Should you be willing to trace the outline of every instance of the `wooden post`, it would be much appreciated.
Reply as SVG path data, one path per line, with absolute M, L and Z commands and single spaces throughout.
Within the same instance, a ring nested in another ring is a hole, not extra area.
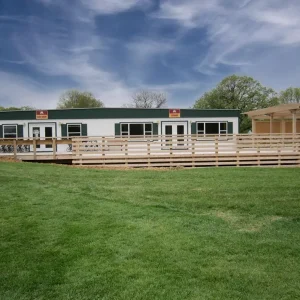
M 172 134 L 171 138 L 170 151 L 170 166 L 169 164 L 170 168 L 173 166 L 173 138 L 174 138 Z
M 53 138 L 52 141 L 53 157 L 54 161 L 56 158 L 56 138 Z
M 36 140 L 34 137 L 33 142 L 33 155 L 35 161 L 36 159 L 36 148 L 37 150 L 36 144 Z
M 151 164 L 151 147 L 150 142 L 151 141 L 147 140 L 147 149 L 148 163 L 148 168 L 150 168 Z
M 282 118 L 281 121 L 281 134 L 285 134 L 286 130 L 286 123 L 284 118 Z
M 273 132 L 273 114 L 268 115 L 270 116 L 270 134 L 274 133 Z
M 125 165 L 128 166 L 128 139 L 126 139 L 125 142 Z
M 294 136 L 297 132 L 297 121 L 296 110 L 292 110 L 292 118 L 293 116 L 292 121 L 292 132 Z
M 252 134 L 255 134 L 256 132 L 256 121 L 253 117 L 252 122 Z
M 257 162 L 259 167 L 260 165 L 260 150 L 259 145 L 261 144 L 257 143 Z
M 15 140 L 13 141 L 14 153 L 14 159 L 17 159 L 17 140 Z
M 296 126 L 297 124 L 296 110 L 291 110 L 292 116 L 292 126 L 293 142 L 293 146 L 295 153 L 297 149 L 296 150 L 295 143 L 295 138 L 297 130 Z
M 192 136 L 191 138 L 192 140 L 192 149 L 191 147 L 192 153 L 192 167 L 195 167 L 195 139 L 196 141 L 195 137 Z
M 218 167 L 218 151 L 219 153 L 218 148 L 218 136 L 216 136 L 215 139 L 215 153 L 216 163 L 216 167 Z
M 101 151 L 102 149 L 102 156 L 105 156 L 105 139 L 102 135 Z
M 238 167 L 239 165 L 239 146 L 237 141 L 236 146 L 236 161 Z M 238 140 L 238 137 L 237 138 Z

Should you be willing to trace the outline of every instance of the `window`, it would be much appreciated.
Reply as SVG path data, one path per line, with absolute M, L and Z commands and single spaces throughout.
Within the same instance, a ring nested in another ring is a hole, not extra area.
M 127 136 L 129 135 L 129 124 L 121 124 L 121 135 L 124 136 L 124 135 Z
M 68 137 L 79 136 L 83 135 L 81 133 L 81 124 L 69 124 L 67 125 L 68 133 Z
M 220 124 L 220 134 L 227 134 L 227 122 L 223 122 L 221 123 Z
M 121 126 L 121 136 L 152 136 L 153 132 L 153 128 L 152 123 L 122 123 Z
M 206 134 L 210 135 L 223 134 L 227 134 L 227 122 L 201 122 L 197 123 L 197 134 L 200 135 L 206 135 Z
M 13 139 L 17 138 L 17 125 L 3 125 L 3 137 L 5 138 L 9 138 Z

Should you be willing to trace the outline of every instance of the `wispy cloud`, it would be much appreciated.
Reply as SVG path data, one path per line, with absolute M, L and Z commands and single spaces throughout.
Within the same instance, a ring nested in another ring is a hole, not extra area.
M 6 72 L 0 72 L 1 92 L 1 105 L 8 106 L 30 106 L 43 109 L 46 108 L 51 108 L 55 107 L 60 94 L 62 93 L 62 89 L 56 89 L 54 90 L 47 88 L 47 86 L 41 84 L 27 77 L 14 74 L 10 74 Z
M 162 55 L 172 51 L 176 47 L 174 43 L 171 41 L 147 38 L 139 38 L 134 41 L 127 43 L 126 47 L 132 52 L 132 57 L 140 63 L 147 61 L 157 55 Z
M 285 1 L 273 0 L 259 1 L 261 0 L 244 1 L 241 5 L 241 1 L 228 1 L 222 0 L 202 1 L 193 0 L 189 1 L 167 1 L 161 6 L 161 10 L 157 17 L 176 21 L 186 27 L 204 27 L 207 31 L 207 37 L 211 46 L 206 56 L 195 69 L 205 74 L 215 74 L 217 71 L 217 65 L 226 62 L 232 61 L 233 66 L 238 64 L 229 57 L 236 54 L 236 59 L 239 60 L 238 53 L 248 47 L 254 48 L 263 45 L 294 45 L 300 43 L 300 19 L 298 13 L 300 10 L 300 2 L 296 0 Z
M 90 10 L 95 14 L 110 14 L 122 12 L 136 7 L 143 8 L 151 3 L 149 0 L 100 0 L 102 1 L 96 0 L 80 0 L 81 4 L 83 5 Z

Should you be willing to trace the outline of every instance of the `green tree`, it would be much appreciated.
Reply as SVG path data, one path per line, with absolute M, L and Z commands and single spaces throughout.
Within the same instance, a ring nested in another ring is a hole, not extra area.
M 251 128 L 251 121 L 247 116 L 242 114 L 244 112 L 267 107 L 277 105 L 279 101 L 277 96 L 274 90 L 263 86 L 257 81 L 250 77 L 244 76 L 231 75 L 225 78 L 213 89 L 205 94 L 198 100 L 194 104 L 193 108 L 198 109 L 239 109 L 241 113 L 240 120 L 240 132 L 243 133 L 248 132 Z
M 71 90 L 62 94 L 58 103 L 57 107 L 58 109 L 73 108 L 89 108 L 104 107 L 104 103 L 101 101 L 96 99 L 92 93 L 88 92 L 83 92 L 76 90 Z
M 290 88 L 288 88 L 280 93 L 280 97 L 279 98 L 281 103 L 300 103 L 300 88 L 288 87 Z
M 25 111 L 26 110 L 35 110 L 35 108 L 29 106 L 15 107 L 6 107 L 6 108 L 2 106 L 0 106 L 0 111 L 10 111 L 21 110 Z

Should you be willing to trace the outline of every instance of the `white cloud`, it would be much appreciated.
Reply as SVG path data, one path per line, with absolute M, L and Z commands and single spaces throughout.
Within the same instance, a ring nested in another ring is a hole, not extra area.
M 144 7 L 149 4 L 149 0 L 80 0 L 80 1 L 85 7 L 89 9 L 95 14 L 110 14 L 119 13 L 125 11 L 126 11 L 135 7 Z
M 207 31 L 210 47 L 205 58 L 199 64 L 196 69 L 202 73 L 209 75 L 216 74 L 219 64 L 232 62 L 233 67 L 239 64 L 240 59 L 239 54 L 249 48 L 258 48 L 265 45 L 272 46 L 292 46 L 300 43 L 300 18 L 298 13 L 300 10 L 300 1 L 296 0 L 283 1 L 279 0 L 245 0 L 242 4 L 239 0 L 234 0 L 230 2 L 226 0 L 199 0 L 183 1 L 170 0 L 162 3 L 160 12 L 155 16 L 158 17 L 176 21 L 184 27 L 189 28 L 196 28 L 205 27 Z M 243 64 L 247 64 L 246 60 Z
M 156 40 L 148 38 L 148 39 L 144 38 L 140 38 L 132 42 L 127 43 L 126 47 L 130 50 L 135 61 L 139 63 L 145 62 L 149 62 L 149 59 L 155 57 L 153 56 L 165 54 L 173 50 L 175 46 L 173 42 L 165 40 Z
M 204 24 L 210 16 L 210 13 L 215 13 L 223 10 L 219 5 L 217 0 L 200 0 L 202 1 L 196 0 L 185 1 L 177 0 L 168 0 L 161 3 L 160 10 L 155 16 L 159 18 L 165 19 L 174 20 L 188 27 L 196 27 L 200 24 Z
M 2 105 L 7 106 L 30 106 L 41 109 L 48 108 L 54 108 L 56 105 L 62 90 L 58 89 L 53 90 L 49 89 L 45 86 L 33 80 L 31 80 L 26 77 L 18 75 L 5 72 L 0 72 L 1 92 L 0 97 L 0 101 Z

